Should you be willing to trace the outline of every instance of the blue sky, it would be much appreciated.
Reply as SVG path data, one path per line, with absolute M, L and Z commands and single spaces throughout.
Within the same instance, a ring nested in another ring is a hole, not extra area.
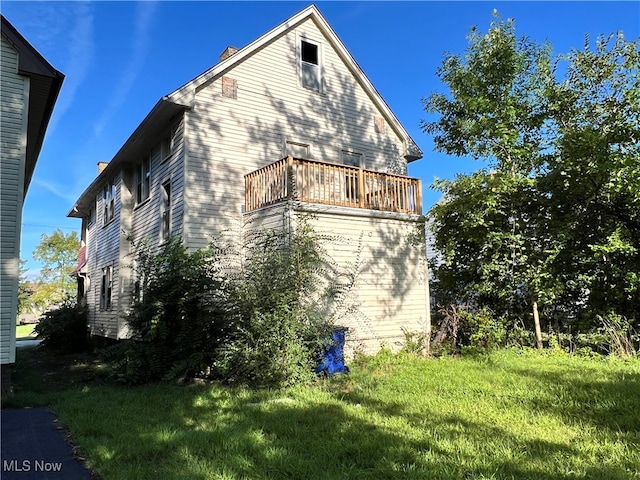
M 208 1 L 186 2 L 30 2 L 2 0 L 2 13 L 53 66 L 66 75 L 24 206 L 21 254 L 33 278 L 40 266 L 30 257 L 42 234 L 61 228 L 66 232 L 80 229 L 80 220 L 65 218 L 76 199 L 97 174 L 97 161 L 109 161 L 161 96 L 169 93 L 214 65 L 225 46 L 243 47 L 309 4 L 302 2 L 226 2 Z M 316 2 L 323 15 L 423 151 L 425 158 L 408 166 L 410 175 L 423 179 L 425 212 L 440 196 L 427 188 L 435 177 L 447 178 L 482 167 L 479 163 L 434 153 L 430 137 L 420 131 L 420 121 L 426 117 L 420 100 L 435 91 L 445 91 L 435 74 L 445 52 L 463 53 L 470 27 L 475 25 L 486 32 L 494 8 L 505 18 L 515 18 L 517 35 L 524 35 L 537 42 L 550 41 L 556 54 L 584 46 L 586 32 L 593 37 L 622 30 L 630 40 L 640 37 L 640 2 L 549 2 L 459 2 Z

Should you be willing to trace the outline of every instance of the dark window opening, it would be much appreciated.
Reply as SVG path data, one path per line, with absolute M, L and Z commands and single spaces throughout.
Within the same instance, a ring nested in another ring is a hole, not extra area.
M 318 46 L 304 41 L 302 41 L 302 53 L 301 57 L 303 62 L 312 63 L 310 64 L 318 65 Z

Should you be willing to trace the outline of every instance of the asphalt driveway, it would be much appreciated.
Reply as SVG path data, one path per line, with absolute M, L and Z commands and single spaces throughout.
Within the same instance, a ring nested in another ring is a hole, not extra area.
M 1 442 L 0 447 L 2 467 L 0 477 L 4 480 L 62 480 L 91 480 L 92 476 L 89 470 L 78 460 L 74 457 L 71 447 L 66 441 L 64 432 L 56 427 L 54 415 L 48 410 L 44 408 L 0 410 L 1 436 Z

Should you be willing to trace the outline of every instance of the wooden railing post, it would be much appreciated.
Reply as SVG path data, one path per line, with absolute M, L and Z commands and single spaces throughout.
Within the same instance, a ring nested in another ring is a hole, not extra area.
M 293 157 L 288 154 L 285 169 L 285 198 L 289 199 L 293 198 L 294 194 L 294 164 Z
M 416 183 L 417 183 L 416 188 L 416 197 L 415 201 L 416 203 L 415 207 L 416 211 L 415 213 L 420 214 L 422 214 L 422 189 L 421 180 L 418 179 Z
M 358 171 L 358 196 L 359 208 L 365 208 L 365 200 L 366 194 L 365 187 L 364 174 L 364 170 L 361 166 Z

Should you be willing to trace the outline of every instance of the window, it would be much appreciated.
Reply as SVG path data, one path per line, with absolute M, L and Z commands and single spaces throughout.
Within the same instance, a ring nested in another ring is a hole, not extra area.
M 95 222 L 96 218 L 96 210 L 95 206 L 92 206 L 89 210 L 87 222 L 89 228 L 93 226 Z
M 166 242 L 170 239 L 171 233 L 171 185 L 170 180 L 162 184 L 161 192 L 160 213 L 161 226 L 160 233 L 160 239 L 162 243 Z
M 363 162 L 363 154 L 346 150 L 342 150 L 341 155 L 342 162 L 343 164 L 357 167 L 361 167 L 363 165 L 362 160 Z
M 356 203 L 359 199 L 359 184 L 357 172 L 351 171 L 345 174 L 345 200 L 350 203 Z M 343 164 L 356 167 L 363 167 L 363 154 L 346 150 L 341 150 L 341 159 Z
M 285 154 L 286 156 L 290 155 L 295 158 L 306 159 L 310 158 L 310 145 L 302 143 L 290 141 L 286 141 L 285 150 Z
M 107 225 L 111 221 L 112 221 L 115 215 L 115 183 L 112 179 L 105 187 L 103 191 L 103 209 L 104 207 L 103 216 L 103 225 Z
M 107 310 L 111 309 L 112 305 L 113 274 L 113 266 L 107 266 L 102 269 L 101 293 L 100 296 L 100 310 Z
M 302 39 L 300 45 L 300 63 L 301 79 L 303 87 L 312 90 L 319 92 L 321 91 L 320 58 L 320 49 L 318 44 Z
M 136 204 L 140 204 L 149 198 L 150 186 L 150 174 L 151 176 L 150 167 L 150 158 L 146 155 L 141 164 L 137 166 L 136 179 Z
M 174 153 L 177 139 L 178 125 L 172 126 L 168 136 L 164 137 L 161 143 L 161 161 L 164 162 Z

